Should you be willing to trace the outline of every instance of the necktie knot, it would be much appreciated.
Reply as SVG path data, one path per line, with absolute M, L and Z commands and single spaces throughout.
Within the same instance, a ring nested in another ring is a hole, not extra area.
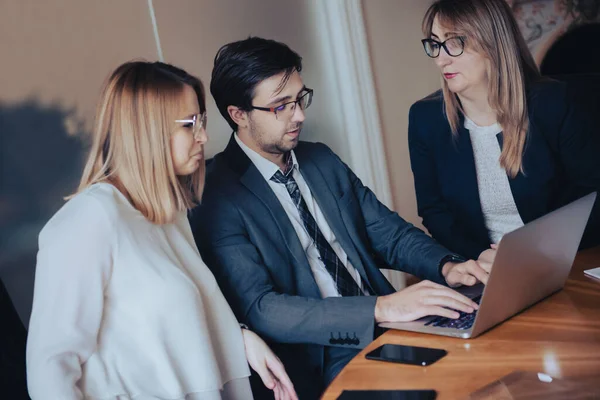
M 283 171 L 278 169 L 274 175 L 269 179 L 277 183 L 286 184 L 291 181 L 291 182 L 295 182 L 292 176 L 292 171 L 293 173 L 294 167 L 293 158 L 291 152 L 289 152 L 284 155 L 285 165 Z
M 286 184 L 291 180 L 293 180 L 291 169 L 287 174 L 283 174 L 279 169 L 270 179 L 275 182 L 277 183 Z

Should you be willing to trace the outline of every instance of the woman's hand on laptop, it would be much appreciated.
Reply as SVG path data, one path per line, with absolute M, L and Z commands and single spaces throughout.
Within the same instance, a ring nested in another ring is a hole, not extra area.
M 465 296 L 456 291 L 442 285 L 429 281 L 423 281 L 390 295 L 382 296 L 378 297 L 375 308 L 375 320 L 377 323 L 386 322 L 406 322 L 416 320 L 425 316 L 434 315 L 455 319 L 459 317 L 458 311 L 462 311 L 467 313 L 471 313 L 478 308 L 477 304 Z
M 472 286 L 479 282 L 486 284 L 488 279 L 489 273 L 486 269 L 481 266 L 478 261 L 470 260 L 462 263 L 447 262 L 442 268 L 442 274 L 450 287 L 454 287 L 462 285 Z
M 491 270 L 496 255 L 497 249 L 497 244 L 491 244 L 491 248 L 483 251 L 479 256 L 476 262 L 489 274 Z

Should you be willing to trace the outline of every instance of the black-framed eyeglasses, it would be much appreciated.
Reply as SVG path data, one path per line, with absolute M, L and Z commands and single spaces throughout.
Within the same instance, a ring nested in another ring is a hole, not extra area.
M 303 93 L 294 101 L 288 102 L 277 106 L 271 107 L 265 107 L 251 106 L 252 110 L 253 109 L 270 112 L 274 113 L 277 119 L 288 120 L 286 119 L 291 119 L 295 111 L 297 104 L 303 112 L 306 109 L 312 104 L 313 93 L 313 89 L 305 88 Z
M 438 57 L 440 53 L 440 49 L 443 47 L 446 52 L 449 56 L 456 57 L 461 55 L 464 51 L 465 37 L 463 36 L 458 36 L 449 38 L 442 42 L 430 38 L 421 40 L 426 53 L 429 57 L 434 58 Z
M 202 129 L 206 127 L 207 121 L 207 112 L 197 114 L 193 115 L 190 119 L 185 119 L 175 120 L 175 122 L 184 124 L 183 126 L 187 128 L 192 128 L 192 133 L 195 139 Z

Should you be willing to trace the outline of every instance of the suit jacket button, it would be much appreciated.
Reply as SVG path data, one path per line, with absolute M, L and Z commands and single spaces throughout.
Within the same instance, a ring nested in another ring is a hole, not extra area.
M 334 333 L 330 332 L 330 336 L 329 343 L 332 344 L 336 344 L 336 340 L 333 336 L 333 334 Z
M 343 343 L 349 345 L 353 343 L 353 340 L 350 338 L 348 333 L 346 333 L 346 337 L 343 339 Z

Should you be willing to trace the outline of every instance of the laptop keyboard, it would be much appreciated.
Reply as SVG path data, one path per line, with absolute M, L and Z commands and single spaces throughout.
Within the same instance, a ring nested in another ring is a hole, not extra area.
M 425 326 L 430 326 L 446 328 L 451 328 L 465 330 L 471 328 L 474 322 L 477 313 L 477 309 L 473 312 L 471 314 L 458 311 L 460 315 L 458 319 L 453 319 L 439 316 L 425 323 Z M 475 303 L 479 304 L 481 296 L 479 296 L 473 299 L 472 299 Z

